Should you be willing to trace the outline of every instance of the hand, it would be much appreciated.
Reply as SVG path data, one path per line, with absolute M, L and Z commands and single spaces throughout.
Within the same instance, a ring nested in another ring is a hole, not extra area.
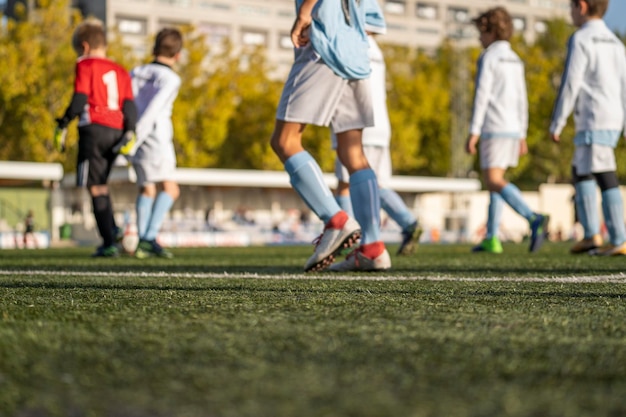
M 56 149 L 60 152 L 64 152 L 65 150 L 65 144 L 67 132 L 67 128 L 61 128 L 57 126 L 55 129 L 53 139 L 53 144 L 55 148 Z
M 130 156 L 134 153 L 135 149 L 136 141 L 136 135 L 134 131 L 126 131 L 118 143 L 114 146 L 113 150 L 114 152 L 124 156 Z
M 469 135 L 466 142 L 465 149 L 468 154 L 474 155 L 477 153 L 476 146 L 479 140 L 479 135 L 478 135 L 473 134 Z
M 560 135 L 557 133 L 551 133 L 551 138 L 553 142 L 558 143 L 560 142 Z
M 527 142 L 525 138 L 522 138 L 520 141 L 519 155 L 522 156 L 527 154 L 528 152 L 528 147 Z
M 306 46 L 309 42 L 310 38 L 309 34 L 309 30 L 312 20 L 310 16 L 307 18 L 298 17 L 295 21 L 291 31 L 291 39 L 294 47 L 298 48 Z

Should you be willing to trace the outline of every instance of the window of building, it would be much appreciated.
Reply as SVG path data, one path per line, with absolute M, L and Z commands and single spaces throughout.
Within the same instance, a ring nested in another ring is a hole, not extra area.
M 295 11 L 292 9 L 282 9 L 277 12 L 278 16 L 284 18 L 295 18 Z
M 205 35 L 207 43 L 214 45 L 219 45 L 223 43 L 224 39 L 230 38 L 231 34 L 231 30 L 230 26 L 223 24 L 212 23 L 206 22 L 202 22 L 197 25 L 197 29 L 199 33 Z
M 470 17 L 469 10 L 465 8 L 461 8 L 449 7 L 448 10 L 448 21 L 460 23 L 466 23 L 470 22 Z
M 190 23 L 180 21 L 164 20 L 159 20 L 158 25 L 158 30 L 160 30 L 166 27 L 171 28 L 171 27 L 180 29 L 185 26 L 189 24 Z
M 247 29 L 243 29 L 241 34 L 241 38 L 242 44 L 247 45 L 256 46 L 267 45 L 267 33 L 262 31 Z
M 436 20 L 438 17 L 438 7 L 436 4 L 422 3 L 417 3 L 416 8 L 416 14 L 418 18 L 432 20 Z
M 536 21 L 534 24 L 534 31 L 541 34 L 545 33 L 547 30 L 547 24 L 543 21 Z
M 187 8 L 191 6 L 191 0 L 157 0 L 157 3 L 165 4 L 178 7 L 182 7 Z
M 281 33 L 279 36 L 279 48 L 282 49 L 293 49 L 293 45 L 290 34 L 288 33 Z
M 271 10 L 267 7 L 247 5 L 239 5 L 237 9 L 237 13 L 244 16 L 268 16 L 271 14 Z
M 143 18 L 132 17 L 124 16 L 116 16 L 117 27 L 121 34 L 138 35 L 147 35 L 147 20 Z
M 388 30 L 405 31 L 407 30 L 407 26 L 393 23 L 387 23 L 387 28 Z
M 431 28 L 421 27 L 417 29 L 417 33 L 423 34 L 426 35 L 439 35 L 439 29 L 435 28 Z
M 226 11 L 231 9 L 231 5 L 225 2 L 219 2 L 204 0 L 199 0 L 197 5 L 201 8 L 215 10 Z
M 406 5 L 405 1 L 397 0 L 389 0 L 385 2 L 384 9 L 385 12 L 391 14 L 400 15 L 404 15 L 406 12 Z
M 513 16 L 512 19 L 513 26 L 516 31 L 524 31 L 526 28 L 526 19 L 523 17 L 517 17 Z

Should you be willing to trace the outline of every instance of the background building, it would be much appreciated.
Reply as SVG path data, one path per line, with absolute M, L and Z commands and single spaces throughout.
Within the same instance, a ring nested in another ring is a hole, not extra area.
M 267 48 L 269 59 L 280 67 L 289 66 L 294 58 L 289 33 L 295 15 L 294 0 L 108 0 L 107 19 L 109 26 L 115 26 L 140 55 L 146 54 L 146 39 L 165 26 L 171 25 L 192 24 L 202 33 L 206 34 L 208 42 L 216 49 L 226 37 L 235 45 L 262 45 Z M 513 15 L 515 27 L 530 41 L 547 29 L 544 21 L 558 17 L 569 18 L 569 0 L 379 0 L 387 18 L 388 34 L 384 36 L 384 42 L 414 47 L 435 48 L 446 38 L 450 37 L 477 44 L 477 37 L 470 20 L 480 12 L 497 5 L 505 6 Z M 85 3 L 91 0 L 81 0 Z

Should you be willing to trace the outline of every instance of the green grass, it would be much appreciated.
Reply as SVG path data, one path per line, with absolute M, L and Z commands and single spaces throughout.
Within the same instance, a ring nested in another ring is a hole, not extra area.
M 204 416 L 208 417 L 353 416 L 626 416 L 626 259 L 567 255 L 567 245 L 547 244 L 539 253 L 530 255 L 522 245 L 505 245 L 503 255 L 471 254 L 465 245 L 424 245 L 412 258 L 394 258 L 394 271 L 382 274 L 336 276 L 328 273 L 300 274 L 311 247 L 177 249 L 173 260 L 89 259 L 90 248 L 0 252 L 0 416 Z M 565 277 L 612 277 L 613 281 L 566 282 Z

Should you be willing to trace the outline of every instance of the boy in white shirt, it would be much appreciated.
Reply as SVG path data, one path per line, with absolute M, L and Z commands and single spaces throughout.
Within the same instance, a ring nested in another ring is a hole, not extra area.
M 466 151 L 471 154 L 476 154 L 476 146 L 480 138 L 480 162 L 484 182 L 490 192 L 490 204 L 488 209 L 487 234 L 485 238 L 480 244 L 473 248 L 474 252 L 502 253 L 503 249 L 497 235 L 504 201 L 528 221 L 531 233 L 529 251 L 534 252 L 538 250 L 547 236 L 549 216 L 536 213 L 527 205 L 517 187 L 504 179 L 506 169 L 517 165 L 519 156 L 527 153 L 526 135 L 528 124 L 528 105 L 523 62 L 511 48 L 509 40 L 513 32 L 513 26 L 511 17 L 504 7 L 494 7 L 473 20 L 480 33 L 480 41 L 485 49 L 478 60 L 473 111 L 470 128 L 470 133 L 466 143 Z
M 614 151 L 622 132 L 626 135 L 626 53 L 624 45 L 606 25 L 602 19 L 608 7 L 609 0 L 573 0 L 570 5 L 572 21 L 579 29 L 569 38 L 567 58 L 559 92 L 554 108 L 550 130 L 552 140 L 558 143 L 568 117 L 573 111 L 576 128 L 575 149 L 572 164 L 572 170 L 576 192 L 575 202 L 580 221 L 584 229 L 584 238 L 570 249 L 571 254 L 588 253 L 609 256 L 626 254 L 626 238 L 623 203 L 616 172 L 616 163 Z M 600 186 L 604 219 L 610 236 L 610 243 L 603 248 L 596 198 L 596 184 Z
M 134 255 L 141 259 L 153 256 L 172 258 L 172 253 L 161 246 L 156 239 L 164 219 L 179 195 L 179 186 L 173 177 L 176 169 L 176 157 L 173 141 L 172 108 L 181 84 L 181 79 L 171 68 L 179 59 L 182 48 L 182 35 L 176 28 L 164 28 L 157 34 L 153 50 L 154 58 L 153 62 L 134 68 L 131 73 L 133 90 L 139 115 L 136 131 L 137 137 L 137 146 L 132 162 L 137 175 L 137 184 L 141 188 L 136 203 L 137 227 L 140 240 Z

